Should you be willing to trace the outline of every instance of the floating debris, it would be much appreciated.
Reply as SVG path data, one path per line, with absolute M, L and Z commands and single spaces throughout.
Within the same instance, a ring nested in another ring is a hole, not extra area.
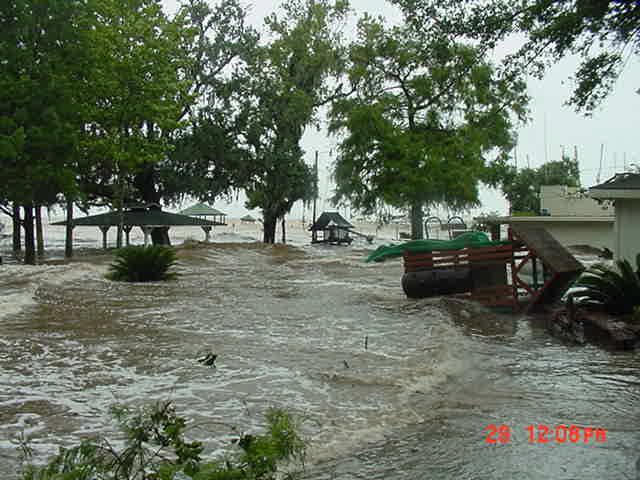
M 204 365 L 209 366 L 216 367 L 215 362 L 217 358 L 217 355 L 212 353 L 208 353 L 204 358 L 198 359 L 198 362 L 203 364 Z

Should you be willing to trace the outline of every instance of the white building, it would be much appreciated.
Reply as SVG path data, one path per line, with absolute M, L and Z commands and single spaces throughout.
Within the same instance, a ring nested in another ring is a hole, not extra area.
M 614 227 L 614 209 L 609 202 L 600 203 L 576 188 L 561 185 L 541 186 L 540 196 L 541 204 L 541 216 L 512 216 L 499 218 L 502 223 L 506 223 L 544 227 L 562 246 L 590 246 L 596 248 L 613 250 L 615 242 Z
M 612 200 L 615 204 L 614 259 L 627 259 L 635 268 L 636 258 L 640 252 L 640 173 L 621 173 L 601 184 L 590 188 L 589 192 L 591 197 L 602 200 Z

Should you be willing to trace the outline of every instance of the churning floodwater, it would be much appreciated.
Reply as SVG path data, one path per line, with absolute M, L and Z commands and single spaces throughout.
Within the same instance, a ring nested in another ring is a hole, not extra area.
M 310 246 L 304 232 L 293 232 L 294 246 L 266 246 L 252 241 L 258 234 L 229 232 L 215 236 L 216 243 L 178 249 L 177 281 L 146 284 L 115 283 L 104 279 L 111 258 L 88 241 L 72 263 L 25 267 L 6 259 L 0 270 L 0 478 L 17 478 L 18 457 L 15 439 L 24 434 L 41 457 L 91 434 L 113 432 L 108 407 L 116 402 L 134 406 L 161 400 L 173 400 L 180 414 L 193 421 L 189 436 L 205 441 L 211 454 L 222 454 L 239 432 L 260 431 L 267 407 L 283 407 L 306 418 L 303 434 L 312 442 L 306 476 L 308 480 L 351 479 L 635 479 L 640 447 L 640 361 L 635 352 L 611 352 L 597 346 L 571 346 L 549 336 L 540 319 L 489 312 L 471 303 L 443 298 L 406 300 L 400 285 L 401 260 L 375 264 L 363 263 L 370 246 L 357 242 L 349 247 Z M 538 440 L 539 429 L 558 425 L 579 426 L 584 435 L 576 442 L 549 433 L 547 443 Z M 585 427 L 606 429 L 606 438 L 584 440 Z M 196 362 L 209 351 L 218 355 L 215 369 Z M 61 233 L 54 233 L 49 260 L 59 258 Z M 490 424 L 509 432 L 508 438 L 491 435 Z

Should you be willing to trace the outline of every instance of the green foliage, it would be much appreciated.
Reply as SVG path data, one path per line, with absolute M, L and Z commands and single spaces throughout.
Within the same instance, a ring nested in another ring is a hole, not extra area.
M 478 205 L 478 185 L 491 155 L 505 156 L 515 144 L 514 122 L 525 119 L 527 99 L 524 82 L 517 76 L 502 76 L 476 48 L 457 42 L 455 38 L 424 33 L 407 24 L 389 28 L 380 20 L 366 16 L 358 23 L 358 38 L 350 50 L 348 76 L 356 95 L 333 103 L 331 114 L 330 132 L 343 136 L 333 175 L 337 185 L 334 201 L 338 203 L 345 201 L 367 214 L 374 212 L 380 200 L 398 209 L 411 210 L 413 238 L 423 238 L 416 228 L 422 229 L 422 207 L 443 204 L 456 210 Z
M 512 212 L 531 212 L 535 215 L 540 215 L 540 186 L 545 185 L 566 185 L 572 187 L 580 187 L 580 178 L 578 161 L 565 155 L 560 161 L 547 162 L 536 169 L 526 168 L 518 170 L 514 167 L 509 167 L 503 171 L 502 177 L 498 182 L 505 196 L 510 203 Z
M 141 282 L 169 280 L 175 278 L 176 274 L 168 271 L 176 262 L 176 253 L 172 248 L 160 245 L 153 245 L 151 246 L 129 246 L 116 250 L 115 255 L 115 259 L 110 268 L 107 278 L 117 281 Z
M 288 213 L 297 200 L 311 200 L 314 190 L 314 172 L 304 161 L 300 142 L 306 127 L 316 123 L 319 108 L 341 94 L 341 87 L 332 90 L 329 80 L 341 72 L 343 63 L 342 28 L 348 12 L 348 3 L 342 0 L 296 0 L 283 3 L 282 14 L 272 14 L 265 21 L 271 41 L 257 49 L 248 63 L 250 78 L 248 94 L 250 120 L 243 132 L 251 165 L 246 189 L 249 209 L 262 208 L 264 220 L 264 242 L 274 243 L 276 222 Z
M 484 49 L 487 54 L 502 42 L 512 41 L 514 36 L 525 36 L 524 44 L 505 58 L 504 66 L 511 71 L 525 71 L 539 77 L 550 67 L 565 56 L 575 54 L 580 55 L 582 62 L 574 75 L 575 89 L 568 103 L 590 115 L 610 92 L 631 55 L 640 56 L 640 3 L 632 0 L 523 0 L 516 2 L 509 0 L 470 0 L 462 2 L 458 0 L 391 0 L 395 4 L 400 6 L 417 28 L 431 31 L 443 29 L 456 36 L 473 40 Z
M 119 448 L 103 437 L 82 441 L 80 445 L 69 449 L 63 449 L 42 468 L 28 462 L 22 475 L 23 480 L 173 480 L 175 475 L 179 472 L 194 480 L 276 480 L 282 465 L 292 462 L 304 464 L 306 445 L 299 435 L 297 421 L 287 412 L 277 409 L 269 410 L 266 415 L 267 431 L 262 435 L 243 435 L 235 441 L 241 452 L 222 461 L 206 461 L 202 459 L 204 448 L 201 442 L 186 440 L 187 421 L 182 417 L 178 416 L 172 402 L 163 402 L 147 408 L 133 409 L 122 406 L 114 406 L 111 412 L 124 436 L 124 445 Z M 293 478 L 290 472 L 286 478 Z
M 573 294 L 573 298 L 578 298 L 578 302 L 584 305 L 599 305 L 611 314 L 632 314 L 640 308 L 640 253 L 636 259 L 636 268 L 635 272 L 628 260 L 616 260 L 617 270 L 602 264 L 598 264 L 591 267 L 581 276 L 574 286 L 585 289 Z
M 212 202 L 221 195 L 230 195 L 244 186 L 247 179 L 248 158 L 243 150 L 242 130 L 248 120 L 246 92 L 250 79 L 247 72 L 246 59 L 251 58 L 259 38 L 258 33 L 246 20 L 247 10 L 239 0 L 222 0 L 211 6 L 204 0 L 191 0 L 183 3 L 174 22 L 180 20 L 183 30 L 191 34 L 183 38 L 182 49 L 186 54 L 188 67 L 181 72 L 189 87 L 181 96 L 180 117 L 189 124 L 170 137 L 172 148 L 158 163 L 139 165 L 135 172 L 134 183 L 137 192 L 145 202 L 160 202 L 179 203 L 189 196 Z

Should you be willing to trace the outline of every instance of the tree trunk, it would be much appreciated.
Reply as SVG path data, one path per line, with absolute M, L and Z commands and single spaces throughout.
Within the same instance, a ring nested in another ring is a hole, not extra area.
M 263 242 L 269 244 L 274 244 L 276 236 L 276 229 L 277 219 L 274 215 L 263 212 Z
M 73 201 L 69 200 L 68 199 L 66 207 L 66 222 L 67 220 L 65 235 L 65 258 L 71 258 L 73 255 Z
M 417 202 L 411 205 L 411 210 L 410 214 L 411 220 L 411 240 L 420 240 L 424 239 L 423 211 L 422 202 Z
M 25 235 L 25 250 L 24 263 L 30 265 L 36 265 L 36 259 L 35 242 L 34 233 L 34 229 L 33 204 L 23 204 L 24 214 L 24 221 L 23 223 Z
M 21 227 L 22 229 L 21 221 L 20 206 L 14 202 L 13 207 L 13 248 L 14 252 L 22 251 L 21 232 Z
M 167 228 L 153 228 L 151 232 L 152 244 L 155 245 L 162 245 L 171 246 L 171 244 L 168 232 L 170 230 Z
M 286 244 L 286 220 L 284 215 L 282 218 L 281 224 L 282 228 L 282 243 L 285 244 Z
M 37 256 L 44 256 L 44 241 L 42 219 L 42 206 L 38 205 L 34 207 L 36 230 L 36 234 Z

